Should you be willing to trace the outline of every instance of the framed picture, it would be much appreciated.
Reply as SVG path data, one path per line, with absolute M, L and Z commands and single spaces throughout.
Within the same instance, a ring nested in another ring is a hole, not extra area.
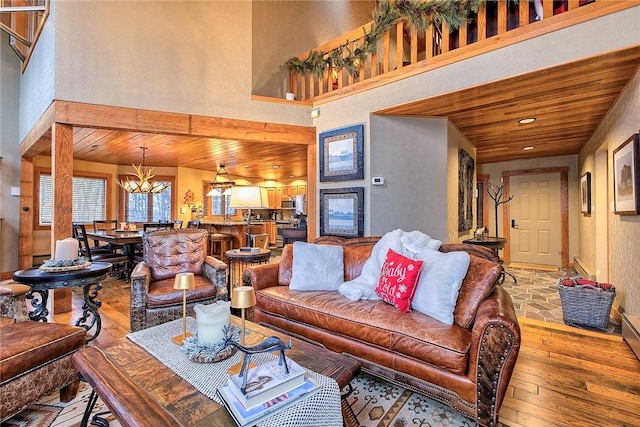
M 580 183 L 581 210 L 582 213 L 587 214 L 591 214 L 591 172 L 586 172 L 581 176 Z
M 636 215 L 640 213 L 640 172 L 639 147 L 639 134 L 634 134 L 621 145 L 613 152 L 614 184 L 614 202 L 616 214 L 631 215 Z
M 319 138 L 320 146 L 320 182 L 364 179 L 363 136 L 364 125 L 353 126 L 321 133 Z
M 320 235 L 330 235 L 344 237 L 362 237 L 364 233 L 364 187 L 351 187 L 353 188 L 333 189 L 320 189 Z

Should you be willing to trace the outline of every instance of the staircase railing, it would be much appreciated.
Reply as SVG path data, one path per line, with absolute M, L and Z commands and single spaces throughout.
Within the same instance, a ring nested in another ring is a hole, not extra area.
M 600 0 L 596 6 L 596 0 L 530 1 L 497 0 L 488 2 L 478 12 L 471 15 L 466 24 L 452 32 L 445 23 L 430 25 L 422 37 L 412 30 L 406 22 L 400 22 L 384 33 L 378 42 L 377 51 L 368 56 L 353 73 L 342 69 L 333 69 L 330 64 L 321 77 L 312 73 L 291 71 L 289 77 L 289 92 L 293 92 L 296 100 L 318 101 L 344 95 L 357 90 L 364 90 L 416 74 L 427 71 L 429 66 L 448 55 L 458 58 L 477 55 L 502 46 L 497 44 L 493 45 L 488 41 L 498 39 L 507 32 L 536 25 L 549 31 L 557 30 L 558 25 L 569 26 L 594 17 L 592 13 L 588 16 L 583 12 L 583 19 L 570 17 L 579 15 L 577 9 L 602 9 L 602 15 L 633 6 L 633 1 L 614 2 L 619 5 L 613 11 L 607 1 Z M 369 33 L 374 22 L 370 22 L 363 26 L 313 49 L 313 51 L 328 54 L 337 49 L 343 52 L 352 52 L 364 42 L 365 33 Z M 297 56 L 301 60 L 305 60 L 309 53 Z M 475 45 L 482 45 L 482 51 L 471 48 Z M 541 34 L 535 31 L 530 37 Z

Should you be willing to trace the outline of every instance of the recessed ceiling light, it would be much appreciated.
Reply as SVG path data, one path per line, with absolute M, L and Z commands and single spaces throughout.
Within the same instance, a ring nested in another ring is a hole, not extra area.
M 536 147 L 533 146 L 526 146 L 522 148 L 523 151 L 527 151 L 532 150 Z
M 531 117 L 527 118 L 523 118 L 518 120 L 518 123 L 521 124 L 528 124 L 532 123 L 536 121 L 536 118 L 534 117 Z
M 243 168 L 250 168 L 250 165 L 248 164 L 243 164 L 243 166 L 242 164 Z
M 274 165 L 276 164 L 272 165 L 272 168 L 276 169 L 281 167 L 279 166 L 281 165 Z

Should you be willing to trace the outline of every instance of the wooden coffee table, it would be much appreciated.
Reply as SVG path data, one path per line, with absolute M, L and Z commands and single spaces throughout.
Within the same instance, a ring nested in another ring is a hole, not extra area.
M 101 351 L 92 347 L 80 351 L 74 361 L 81 375 L 93 386 L 95 391 L 113 412 L 123 425 L 135 425 L 140 419 L 151 423 L 154 418 L 165 425 L 204 426 L 236 426 L 225 408 L 207 397 L 138 345 L 125 338 L 120 340 L 116 344 Z M 251 331 L 252 340 L 275 335 L 286 341 L 292 340 L 292 347 L 286 354 L 302 366 L 334 379 L 342 390 L 360 372 L 360 364 L 356 360 L 330 351 L 324 348 L 247 321 L 247 326 Z M 232 315 L 232 323 L 240 326 L 241 320 Z M 136 403 L 134 397 L 141 399 Z M 173 418 L 175 423 L 167 422 Z

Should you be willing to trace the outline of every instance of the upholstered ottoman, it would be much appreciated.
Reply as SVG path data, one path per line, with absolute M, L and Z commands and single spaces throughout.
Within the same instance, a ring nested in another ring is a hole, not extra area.
M 22 321 L 0 326 L 0 421 L 4 421 L 45 395 L 60 388 L 60 401 L 67 402 L 73 399 L 77 393 L 79 382 L 76 369 L 71 360 L 72 354 L 86 345 L 86 330 L 80 327 L 53 323 L 44 323 L 32 321 Z

